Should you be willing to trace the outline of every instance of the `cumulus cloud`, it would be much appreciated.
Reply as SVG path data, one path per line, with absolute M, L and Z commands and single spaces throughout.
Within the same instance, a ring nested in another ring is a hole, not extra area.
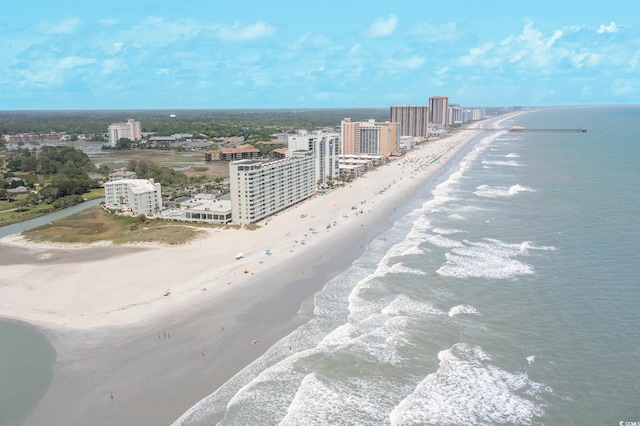
M 394 14 L 390 14 L 387 18 L 379 18 L 374 21 L 369 28 L 365 31 L 365 35 L 370 38 L 375 38 L 387 36 L 392 34 L 396 30 L 398 22 L 398 18 Z
M 495 44 L 491 42 L 487 42 L 480 46 L 470 49 L 468 54 L 459 59 L 459 63 L 464 66 L 480 66 L 491 67 L 498 66 L 502 61 L 499 56 L 492 56 L 488 54 L 495 48 Z
M 262 38 L 271 35 L 275 30 L 275 28 L 263 22 L 259 22 L 252 24 L 244 25 L 238 22 L 237 22 L 230 26 L 225 26 L 218 28 L 217 34 L 220 39 L 227 41 L 247 41 Z
M 618 29 L 616 23 L 612 21 L 609 25 L 600 25 L 599 29 L 596 31 L 600 34 L 609 33 L 614 33 L 618 32 Z

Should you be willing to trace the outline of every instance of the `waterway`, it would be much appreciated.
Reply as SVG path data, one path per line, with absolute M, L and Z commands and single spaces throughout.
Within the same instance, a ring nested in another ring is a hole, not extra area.
M 40 226 L 44 225 L 55 220 L 77 213 L 86 209 L 100 204 L 105 199 L 101 197 L 97 199 L 87 201 L 68 208 L 62 209 L 42 216 L 18 223 L 1 227 L 0 228 L 0 238 L 6 237 L 6 236 L 18 233 Z

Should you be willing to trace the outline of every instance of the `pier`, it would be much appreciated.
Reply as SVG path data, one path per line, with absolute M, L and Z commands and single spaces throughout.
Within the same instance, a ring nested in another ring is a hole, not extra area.
M 519 126 L 514 126 L 508 131 L 515 132 L 583 132 L 583 133 L 587 132 L 587 128 L 526 128 Z
M 584 128 L 526 128 L 519 126 L 514 126 L 511 128 L 477 128 L 479 129 L 471 128 L 460 129 L 458 130 L 477 131 L 494 132 L 498 131 L 521 132 L 569 132 L 586 133 L 588 129 Z

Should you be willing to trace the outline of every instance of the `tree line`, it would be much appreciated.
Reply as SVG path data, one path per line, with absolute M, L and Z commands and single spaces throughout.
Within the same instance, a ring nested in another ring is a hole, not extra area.
M 296 109 L 214 110 L 153 110 L 63 111 L 0 111 L 0 134 L 63 132 L 72 135 L 86 134 L 94 140 L 102 140 L 102 135 L 106 133 L 109 125 L 130 118 L 141 119 L 142 132 L 151 132 L 161 136 L 167 136 L 177 133 L 189 133 L 198 138 L 201 133 L 210 139 L 226 137 L 242 136 L 246 141 L 257 140 L 268 140 L 273 133 L 303 129 L 311 130 L 328 127 L 338 127 L 343 118 L 348 117 L 355 121 L 370 119 L 381 121 L 390 120 L 389 108 L 355 108 L 353 109 Z

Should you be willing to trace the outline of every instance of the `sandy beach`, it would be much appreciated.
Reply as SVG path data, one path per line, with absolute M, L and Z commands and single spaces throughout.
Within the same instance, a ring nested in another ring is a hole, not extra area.
M 308 319 L 308 314 L 300 310 L 301 304 L 357 258 L 382 227 L 394 220 L 394 213 L 480 132 L 466 131 L 420 145 L 406 155 L 372 171 L 341 188 L 317 196 L 261 222 L 259 229 L 211 229 L 206 236 L 186 245 L 174 247 L 68 247 L 27 244 L 20 236 L 5 237 L 0 244 L 19 261 L 0 261 L 0 312 L 2 317 L 24 321 L 41 329 L 49 338 L 58 353 L 50 389 L 25 423 L 31 425 L 168 424 L 259 356 L 274 343 Z

